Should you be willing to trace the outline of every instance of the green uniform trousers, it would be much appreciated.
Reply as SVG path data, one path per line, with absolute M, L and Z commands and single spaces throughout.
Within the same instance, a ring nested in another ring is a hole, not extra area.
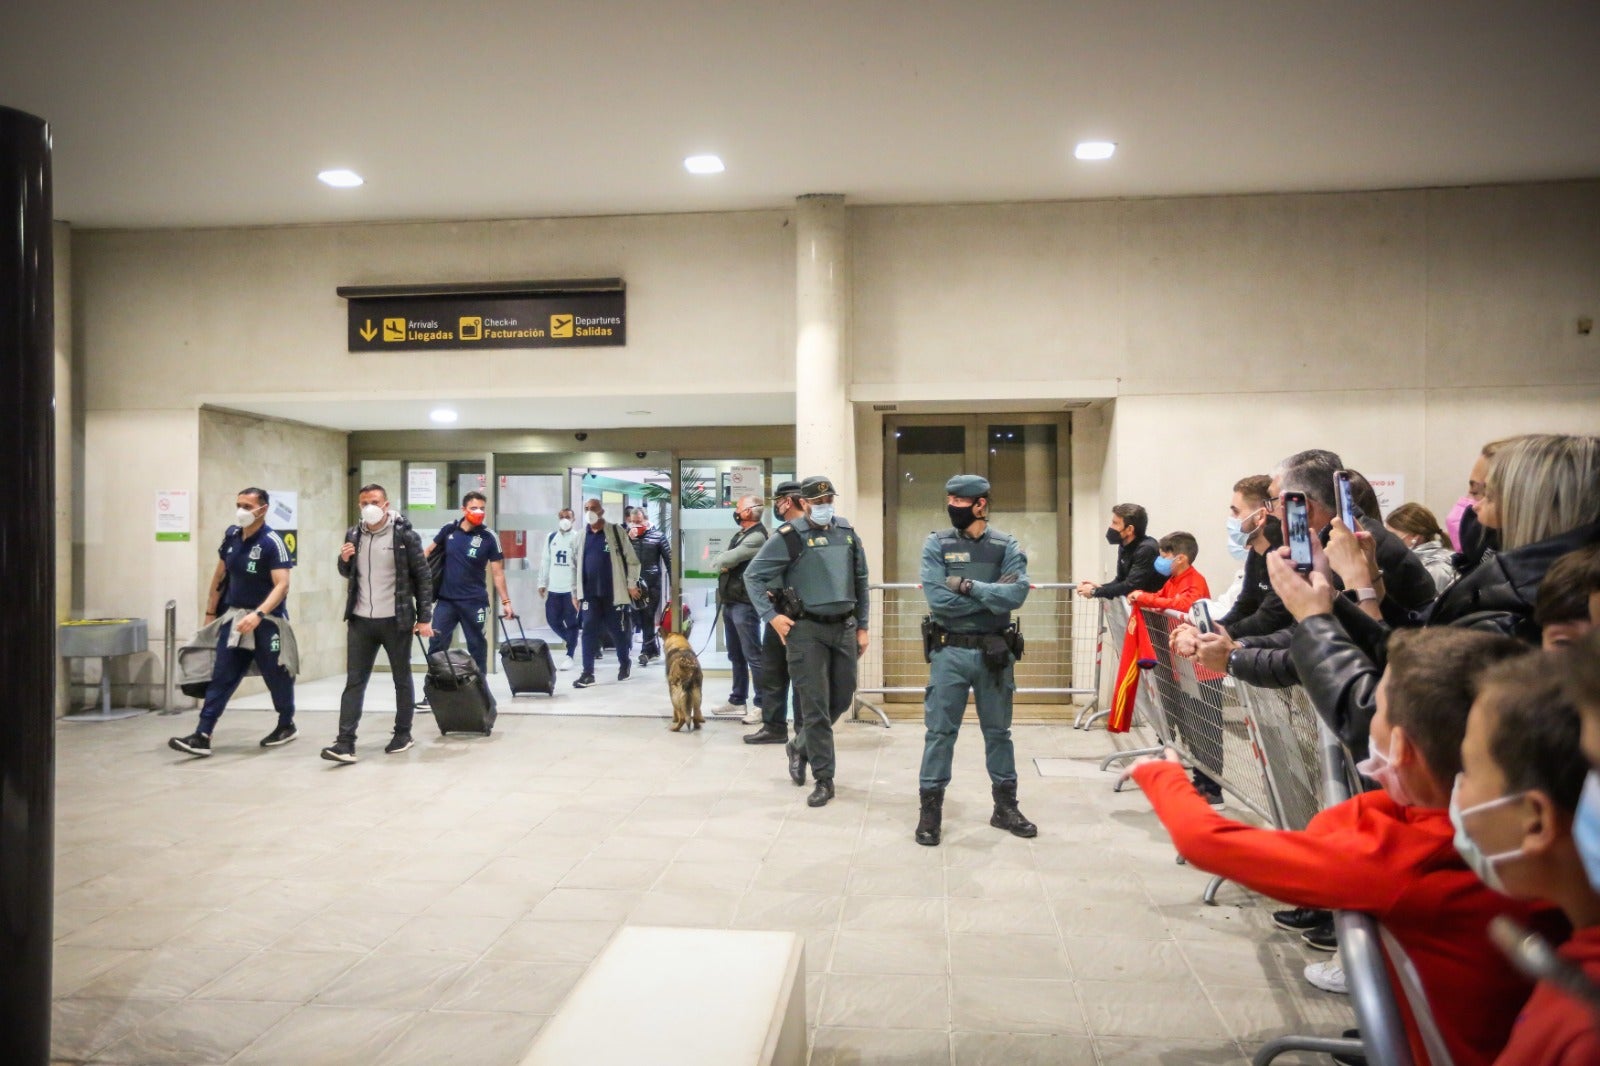
M 1014 751 L 1010 730 L 1013 714 L 1014 662 L 998 673 L 985 667 L 980 650 L 946 646 L 933 652 L 925 701 L 926 738 L 920 776 L 921 789 L 945 788 L 951 779 L 954 748 L 970 691 L 976 702 L 979 722 L 984 739 L 986 764 L 992 784 L 1014 783 L 1017 779 Z
M 787 637 L 786 654 L 797 728 L 794 744 L 805 755 L 815 780 L 832 780 L 835 768 L 833 725 L 852 705 L 857 679 L 857 648 L 856 627 L 853 622 L 826 623 L 802 618 L 794 624 Z

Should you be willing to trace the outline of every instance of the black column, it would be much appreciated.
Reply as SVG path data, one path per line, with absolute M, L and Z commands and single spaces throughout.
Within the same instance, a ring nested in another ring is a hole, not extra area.
M 50 1061 L 53 840 L 55 605 L 54 547 L 51 530 L 54 508 L 54 347 L 52 225 L 49 130 L 41 119 L 0 106 L 0 483 L 10 487 L 0 513 L 0 782 L 0 1026 L 7 1062 L 42 1066 Z

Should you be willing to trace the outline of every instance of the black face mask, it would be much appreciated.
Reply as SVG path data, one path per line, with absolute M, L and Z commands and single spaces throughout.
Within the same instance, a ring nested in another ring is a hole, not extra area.
M 1283 545 L 1281 522 L 1276 516 L 1268 515 L 1264 521 L 1264 533 L 1270 550 L 1276 550 Z
M 1474 508 L 1468 507 L 1463 514 L 1459 528 L 1461 553 L 1474 564 L 1489 550 L 1499 550 L 1499 531 L 1485 526 L 1481 523 Z
M 974 512 L 974 505 L 961 506 L 947 505 L 947 513 L 954 528 L 959 531 L 966 531 L 977 519 Z
M 1121 546 L 1122 542 L 1121 532 L 1114 528 L 1108 527 L 1105 534 L 1105 538 L 1108 544 L 1112 546 Z

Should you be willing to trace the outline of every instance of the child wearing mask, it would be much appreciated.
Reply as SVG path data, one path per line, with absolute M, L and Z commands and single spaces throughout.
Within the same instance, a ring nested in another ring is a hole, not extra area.
M 1186 614 L 1197 600 L 1209 598 L 1210 594 L 1206 579 L 1192 566 L 1198 552 L 1197 541 L 1191 533 L 1176 530 L 1162 538 L 1158 543 L 1160 553 L 1155 564 L 1156 571 L 1167 579 L 1163 587 L 1155 593 L 1134 590 L 1128 594 L 1129 602 L 1141 608 L 1154 611 L 1171 610 Z
M 1558 951 L 1562 959 L 1579 968 L 1600 993 L 1600 893 L 1592 886 L 1574 838 L 1574 820 L 1590 769 L 1579 747 L 1581 722 L 1575 703 L 1563 693 L 1563 656 L 1545 654 L 1504 662 L 1484 674 L 1462 745 L 1462 772 L 1455 782 L 1450 809 L 1458 852 L 1487 886 L 1516 900 L 1549 900 L 1559 906 L 1576 931 Z M 1600 1013 L 1547 979 L 1538 983 L 1496 1062 L 1497 1066 L 1588 1066 L 1600 1062 Z
M 1530 988 L 1486 938 L 1487 924 L 1501 913 L 1530 925 L 1536 910 L 1531 905 L 1511 900 L 1483 885 L 1456 852 L 1448 809 L 1452 783 L 1461 769 L 1461 744 L 1479 678 L 1490 665 L 1532 652 L 1524 643 L 1498 635 L 1462 629 L 1440 628 L 1397 632 L 1390 641 L 1387 667 L 1378 685 L 1369 748 L 1373 755 L 1357 768 L 1382 786 L 1320 812 L 1302 832 L 1261 829 L 1217 814 L 1190 786 L 1175 753 L 1143 759 L 1125 771 L 1146 794 L 1182 856 L 1196 868 L 1222 876 L 1253 891 L 1299 906 L 1367 912 L 1389 930 L 1414 964 L 1456 1066 L 1489 1066 L 1503 1047 Z M 1429 1061 L 1416 1026 L 1407 1014 L 1408 1035 L 1417 1062 Z

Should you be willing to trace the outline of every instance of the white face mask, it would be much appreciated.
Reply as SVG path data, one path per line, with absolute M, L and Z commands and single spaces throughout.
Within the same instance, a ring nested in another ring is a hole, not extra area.
M 571 519 L 563 517 L 558 520 L 558 527 L 561 532 L 567 532 L 571 530 L 573 524 Z
M 1374 738 L 1369 736 L 1369 757 L 1356 764 L 1357 772 L 1379 784 L 1394 802 L 1401 806 L 1415 806 L 1415 800 L 1399 777 L 1399 771 L 1388 753 L 1379 750 Z M 1391 751 L 1394 738 L 1391 733 Z
M 247 527 L 257 520 L 254 510 L 241 507 L 236 509 L 236 524 L 242 527 Z
M 593 526 L 601 522 L 601 513 L 591 510 L 585 512 L 585 520 L 588 525 Z
M 1488 888 L 1502 894 L 1507 894 L 1504 883 L 1498 872 L 1498 864 L 1522 857 L 1522 848 L 1491 855 L 1484 854 L 1465 827 L 1465 818 L 1472 814 L 1514 802 L 1524 796 L 1524 792 L 1514 793 L 1464 809 L 1459 808 L 1458 798 L 1461 775 L 1457 775 L 1453 786 L 1448 812 L 1454 829 L 1454 846 L 1468 866 Z
M 363 505 L 360 513 L 363 522 L 369 526 L 377 526 L 384 518 L 387 513 L 385 509 L 375 504 Z

